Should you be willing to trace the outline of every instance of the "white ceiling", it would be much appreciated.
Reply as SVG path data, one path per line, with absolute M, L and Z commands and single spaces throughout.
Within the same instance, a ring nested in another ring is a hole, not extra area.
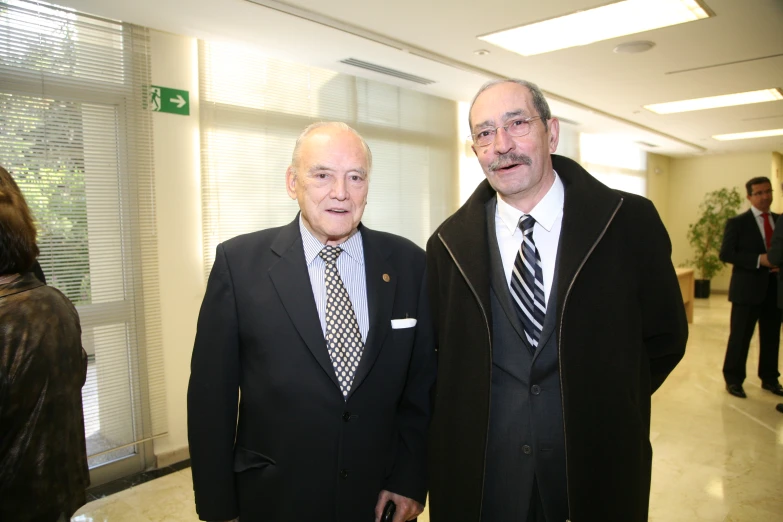
M 783 150 L 783 136 L 719 143 L 712 135 L 783 127 L 783 101 L 670 115 L 657 115 L 641 108 L 648 104 L 783 86 L 783 0 L 701 0 L 716 15 L 709 19 L 525 58 L 481 41 L 476 36 L 609 3 L 605 0 L 394 0 L 253 0 L 137 0 L 49 0 L 89 13 L 201 39 L 243 42 L 257 47 L 263 54 L 375 79 L 460 101 L 469 101 L 480 85 L 490 78 L 505 76 L 519 77 L 536 82 L 548 95 L 554 114 L 576 122 L 581 132 L 623 133 L 631 139 L 657 145 L 649 151 L 680 156 L 684 155 Z M 344 58 L 354 58 L 435 80 L 434 84 L 423 86 L 339 63 Z M 657 46 L 644 54 L 617 54 L 612 51 L 619 43 L 651 39 Z M 478 48 L 492 51 L 483 57 L 473 54 Z

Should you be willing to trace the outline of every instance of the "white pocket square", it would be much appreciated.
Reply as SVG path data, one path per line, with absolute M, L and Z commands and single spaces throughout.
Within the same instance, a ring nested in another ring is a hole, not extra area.
M 418 321 L 414 318 L 406 318 L 404 319 L 391 319 L 391 325 L 392 329 L 398 329 L 411 328 L 415 326 Z

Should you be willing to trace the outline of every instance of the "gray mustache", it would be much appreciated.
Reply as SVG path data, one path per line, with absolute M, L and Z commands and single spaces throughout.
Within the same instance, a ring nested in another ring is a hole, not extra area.
M 514 164 L 522 164 L 526 166 L 532 166 L 532 160 L 528 155 L 509 153 L 496 158 L 489 166 L 489 170 L 494 171 L 508 166 Z

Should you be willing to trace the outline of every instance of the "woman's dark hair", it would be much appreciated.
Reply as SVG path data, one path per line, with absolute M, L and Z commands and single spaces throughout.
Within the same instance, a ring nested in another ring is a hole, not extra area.
M 22 273 L 29 270 L 39 253 L 36 241 L 37 232 L 31 212 L 23 196 L 16 183 L 8 171 L 0 166 L 0 274 Z

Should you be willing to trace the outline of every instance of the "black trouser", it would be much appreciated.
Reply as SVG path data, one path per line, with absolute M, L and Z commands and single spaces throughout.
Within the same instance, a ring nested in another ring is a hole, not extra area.
M 777 306 L 777 274 L 771 274 L 766 296 L 761 304 L 755 305 L 732 303 L 730 327 L 730 334 L 723 369 L 726 384 L 742 384 L 746 377 L 746 363 L 750 343 L 756 324 L 759 325 L 760 352 L 759 357 L 758 375 L 763 382 L 777 382 L 779 376 L 778 367 L 778 351 L 780 338 L 781 320 L 781 311 Z

